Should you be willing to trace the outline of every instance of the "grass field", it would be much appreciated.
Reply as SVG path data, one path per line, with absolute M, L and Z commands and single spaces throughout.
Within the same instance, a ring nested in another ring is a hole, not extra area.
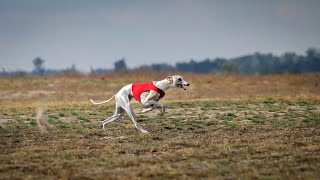
M 134 74 L 97 77 L 37 77 L 4 78 L 0 79 L 0 179 L 58 179 L 134 179 L 147 178 L 166 179 L 170 178 L 177 179 L 187 178 L 244 179 L 320 179 L 320 74 L 254 76 L 226 75 L 202 75 L 186 74 L 182 75 L 192 84 L 187 91 L 170 89 L 162 102 L 169 106 L 164 116 L 159 116 L 158 110 L 148 113 L 140 113 L 141 106 L 133 100 L 132 102 L 140 125 L 151 133 L 140 134 L 126 115 L 123 120 L 107 125 L 107 131 L 103 131 L 99 122 L 114 113 L 114 103 L 97 106 L 91 105 L 87 99 L 103 100 L 108 99 L 124 85 L 136 81 L 159 80 L 165 78 L 166 74 Z

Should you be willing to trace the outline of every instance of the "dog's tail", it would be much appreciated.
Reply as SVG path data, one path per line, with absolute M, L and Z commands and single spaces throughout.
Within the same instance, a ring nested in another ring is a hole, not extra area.
M 106 103 L 112 100 L 116 94 L 114 95 L 109 99 L 105 101 L 101 102 L 96 102 L 91 99 L 90 100 L 93 104 L 97 105 Z

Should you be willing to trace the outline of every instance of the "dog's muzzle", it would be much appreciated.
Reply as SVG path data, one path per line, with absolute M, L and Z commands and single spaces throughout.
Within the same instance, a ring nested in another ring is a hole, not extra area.
M 191 83 L 187 83 L 185 84 L 178 84 L 177 87 L 179 87 L 185 90 L 187 89 L 183 86 L 189 86 L 190 84 Z

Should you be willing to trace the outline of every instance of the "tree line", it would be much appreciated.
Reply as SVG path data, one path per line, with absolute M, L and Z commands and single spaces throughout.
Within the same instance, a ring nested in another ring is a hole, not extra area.
M 283 73 L 297 73 L 316 72 L 320 72 L 320 49 L 314 48 L 308 48 L 304 55 L 299 55 L 293 52 L 288 52 L 278 56 L 270 53 L 256 53 L 249 55 L 242 56 L 230 59 L 222 58 L 216 58 L 212 59 L 208 58 L 197 61 L 193 59 L 186 62 L 179 62 L 172 65 L 164 63 L 159 63 L 148 65 L 142 65 L 139 67 L 131 69 L 127 67 L 125 58 L 123 58 L 114 62 L 114 69 L 99 68 L 95 69 L 91 67 L 90 74 L 105 74 L 119 72 L 123 72 L 127 73 L 135 71 L 144 71 L 167 72 L 176 72 L 174 71 L 182 72 L 205 73 L 221 73 L 260 74 L 264 75 L 268 74 Z M 84 74 L 77 70 L 76 65 L 60 70 L 55 70 L 44 68 L 44 59 L 37 57 L 32 61 L 34 68 L 32 72 L 18 71 L 8 72 L 4 69 L 0 72 L 0 76 L 15 76 L 32 75 L 36 76 L 74 74 Z
M 315 48 L 309 48 L 304 55 L 299 55 L 293 52 L 288 52 L 278 56 L 274 55 L 270 53 L 256 53 L 230 59 L 222 58 L 218 58 L 212 59 L 208 58 L 198 61 L 192 59 L 187 62 L 179 62 L 174 65 L 170 65 L 163 63 L 160 64 L 144 65 L 138 68 L 139 69 L 147 71 L 179 71 L 183 72 L 206 73 L 230 73 L 253 74 L 261 74 L 290 73 L 320 72 L 320 50 Z

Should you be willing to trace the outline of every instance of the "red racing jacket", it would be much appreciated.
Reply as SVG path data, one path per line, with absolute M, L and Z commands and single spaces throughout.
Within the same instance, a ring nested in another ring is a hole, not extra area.
M 143 92 L 153 90 L 159 93 L 160 95 L 159 99 L 158 100 L 162 98 L 165 94 L 165 92 L 154 85 L 153 82 L 146 82 L 144 83 L 133 83 L 132 86 L 132 92 L 135 99 L 141 103 L 141 97 L 140 97 Z

